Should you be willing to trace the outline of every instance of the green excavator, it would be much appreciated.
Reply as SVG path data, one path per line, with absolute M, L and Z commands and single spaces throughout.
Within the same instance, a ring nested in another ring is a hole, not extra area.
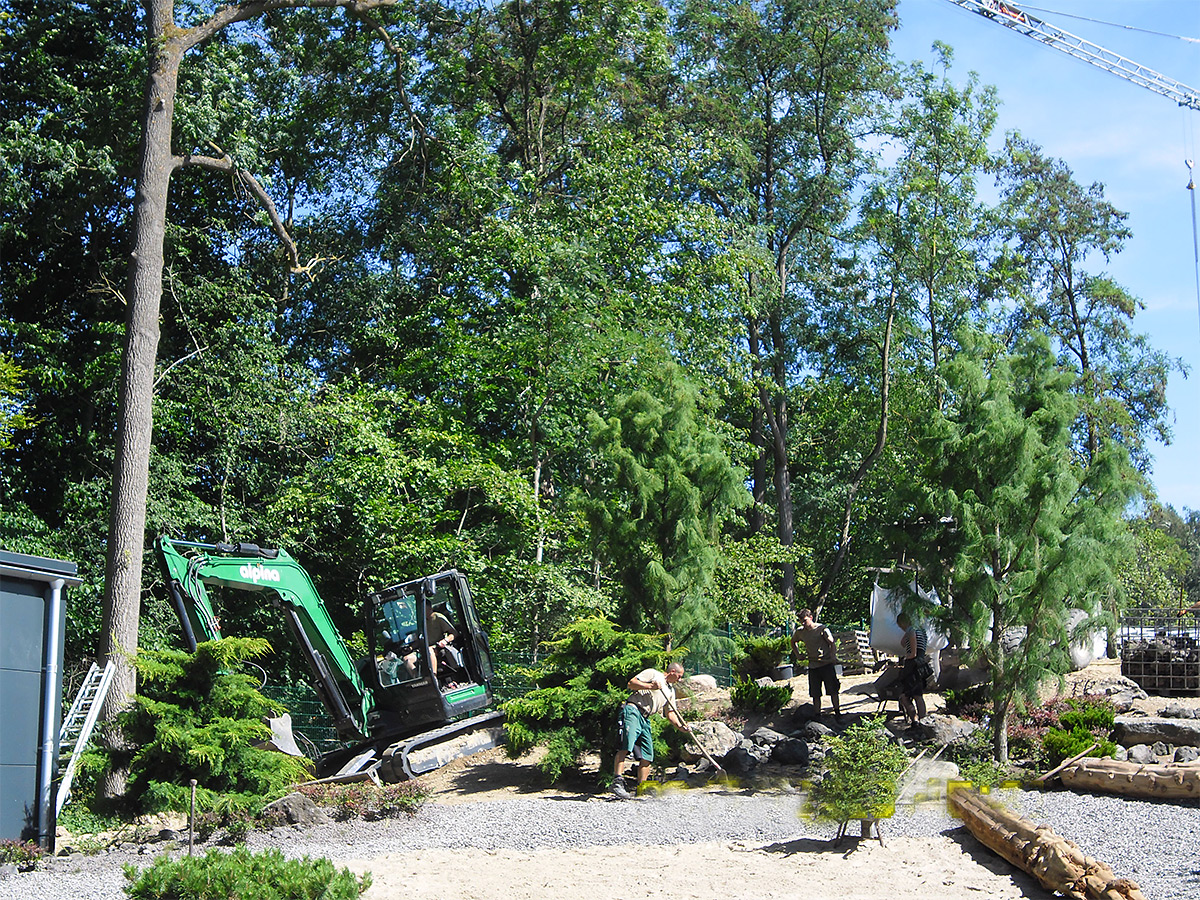
M 312 683 L 345 748 L 326 754 L 316 761 L 316 776 L 333 780 L 377 779 L 386 782 L 401 781 L 434 769 L 454 759 L 500 745 L 503 739 L 503 713 L 496 709 L 491 687 L 494 674 L 486 634 L 479 625 L 466 576 L 453 569 L 369 593 L 362 605 L 362 622 L 369 652 L 357 659 L 351 654 L 306 570 L 284 550 L 263 548 L 251 543 L 201 543 L 161 537 L 155 543 L 155 552 L 188 649 L 194 651 L 198 643 L 223 637 L 207 588 L 217 586 L 261 593 L 283 616 L 312 675 Z M 277 744 L 287 745 L 292 736 L 283 734 Z

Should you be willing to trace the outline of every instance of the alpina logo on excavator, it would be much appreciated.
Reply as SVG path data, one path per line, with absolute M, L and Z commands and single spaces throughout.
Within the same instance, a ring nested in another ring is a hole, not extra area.
M 280 574 L 278 570 L 264 567 L 260 564 L 256 566 L 245 565 L 239 568 L 239 573 L 242 577 L 252 581 L 257 584 L 261 581 L 268 582 L 281 582 Z

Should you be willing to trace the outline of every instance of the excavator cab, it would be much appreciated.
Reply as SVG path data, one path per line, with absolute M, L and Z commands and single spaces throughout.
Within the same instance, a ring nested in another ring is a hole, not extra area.
M 439 722 L 448 722 L 493 705 L 490 688 L 493 672 L 487 638 L 477 620 L 466 578 L 455 569 L 396 585 L 370 595 L 364 609 L 370 663 L 359 670 L 376 699 L 374 714 L 382 732 L 419 731 Z

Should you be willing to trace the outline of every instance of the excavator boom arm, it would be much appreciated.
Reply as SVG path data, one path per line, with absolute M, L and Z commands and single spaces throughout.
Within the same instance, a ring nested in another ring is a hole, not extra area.
M 373 704 L 370 691 L 363 682 L 351 656 L 308 573 L 284 550 L 266 550 L 252 544 L 205 544 L 174 540 L 162 535 L 156 545 L 156 554 L 190 650 L 194 650 L 198 640 L 215 640 L 223 636 L 206 588 L 212 585 L 268 594 L 272 602 L 284 611 L 300 652 L 312 670 L 318 695 L 332 717 L 340 737 L 349 740 L 361 740 L 368 736 L 368 722 Z

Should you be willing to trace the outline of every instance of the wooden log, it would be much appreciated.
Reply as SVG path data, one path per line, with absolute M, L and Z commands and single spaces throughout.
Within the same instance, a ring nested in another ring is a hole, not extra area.
M 1047 826 L 1039 826 L 1003 808 L 974 790 L 963 787 L 953 791 L 950 796 L 951 810 L 981 843 L 1013 865 L 1033 876 L 1046 889 L 1076 900 L 1146 900 L 1138 885 L 1129 879 L 1117 878 L 1109 866 L 1084 854 L 1074 843 L 1056 834 Z
M 1064 786 L 1078 791 L 1100 791 L 1138 798 L 1165 799 L 1200 798 L 1200 768 L 1192 765 L 1145 764 L 1109 759 L 1088 759 L 1079 760 L 1058 774 Z

